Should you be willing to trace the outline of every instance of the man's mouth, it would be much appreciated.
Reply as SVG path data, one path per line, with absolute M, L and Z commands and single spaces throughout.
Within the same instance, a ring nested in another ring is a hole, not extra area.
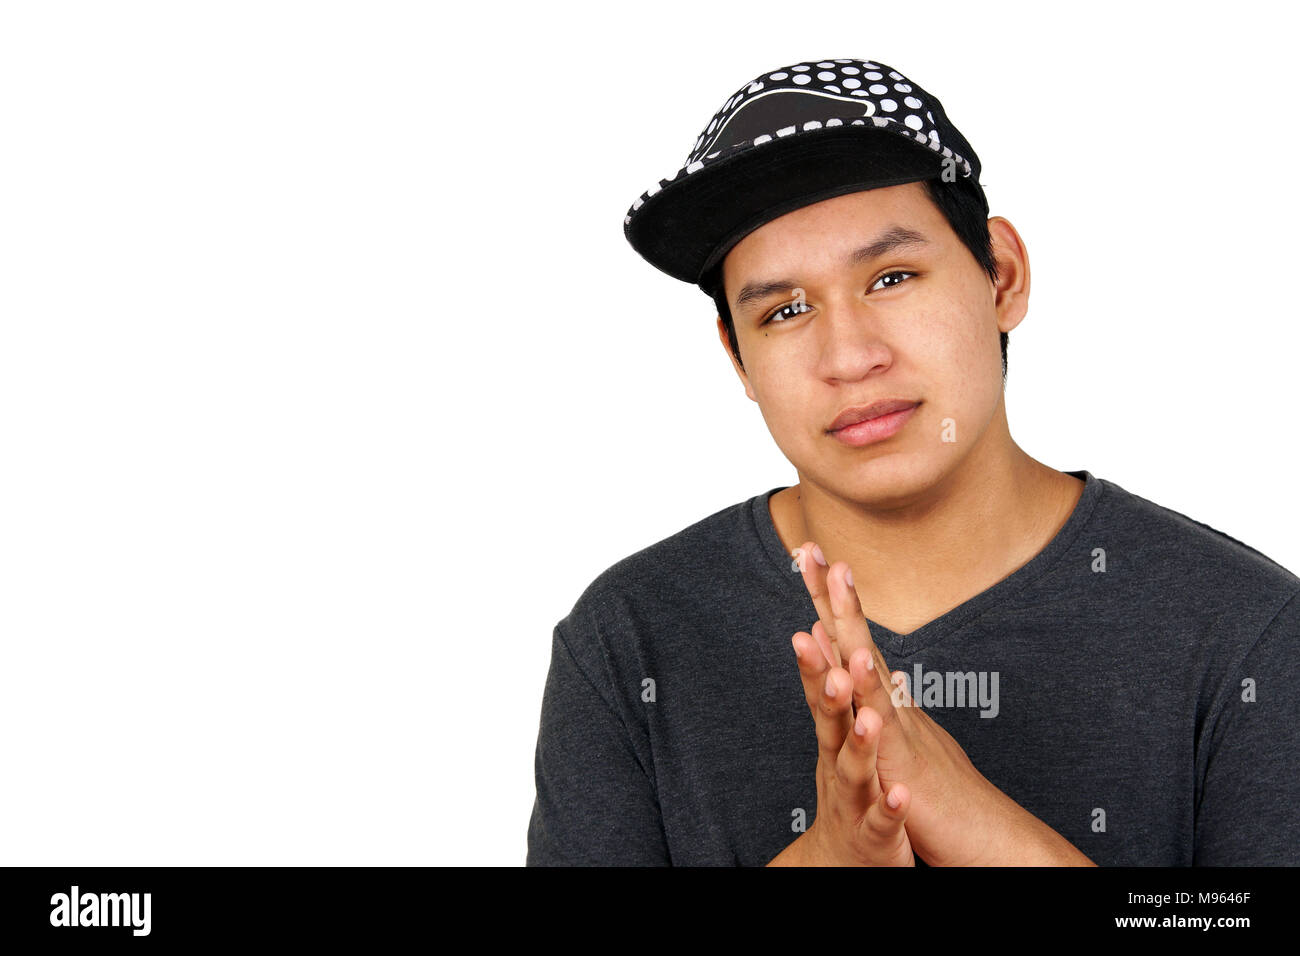
M 914 407 L 920 404 L 919 401 L 896 398 L 877 400 L 869 405 L 852 406 L 841 411 L 827 429 L 827 433 L 833 433 L 850 426 Z

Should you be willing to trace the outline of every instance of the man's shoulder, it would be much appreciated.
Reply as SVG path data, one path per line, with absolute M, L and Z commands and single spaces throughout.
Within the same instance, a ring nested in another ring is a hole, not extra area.
M 1095 546 L 1108 551 L 1105 560 L 1140 570 L 1156 581 L 1183 589 L 1193 588 L 1211 594 L 1235 593 L 1257 599 L 1270 596 L 1284 602 L 1300 590 L 1300 577 L 1254 547 L 1202 521 L 1129 491 L 1112 480 L 1103 480 L 1105 508 L 1100 510 L 1100 521 L 1094 529 L 1102 534 Z
M 720 572 L 741 562 L 759 557 L 763 546 L 757 535 L 753 517 L 754 502 L 758 495 L 727 505 L 611 564 L 589 583 L 560 627 L 608 632 L 630 618 L 663 613 L 665 607 L 677 607 L 716 599 L 716 589 L 726 578 Z

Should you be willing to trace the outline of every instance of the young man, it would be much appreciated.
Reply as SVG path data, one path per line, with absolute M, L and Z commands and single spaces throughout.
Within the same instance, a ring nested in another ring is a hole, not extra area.
M 1300 863 L 1300 578 L 1238 541 L 1083 471 L 1060 472 L 1032 458 L 1011 440 L 1004 403 L 1007 335 L 1026 315 L 1031 276 L 1025 246 L 1008 220 L 988 217 L 976 155 L 931 94 L 881 62 L 839 59 L 802 63 L 763 74 L 731 95 L 698 138 L 684 168 L 643 195 L 624 219 L 629 242 L 652 264 L 714 297 L 720 340 L 799 481 L 730 506 L 615 564 L 595 579 L 555 629 L 536 754 L 536 800 L 528 833 L 528 864 L 1190 865 Z

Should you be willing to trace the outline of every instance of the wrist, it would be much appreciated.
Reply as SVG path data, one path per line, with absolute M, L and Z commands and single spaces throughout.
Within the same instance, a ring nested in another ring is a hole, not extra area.
M 815 855 L 813 828 L 811 828 L 800 835 L 766 865 L 770 867 L 790 866 L 794 867 L 815 865 Z
M 990 783 L 990 791 L 985 811 L 992 837 L 986 845 L 986 858 L 975 864 L 985 866 L 1040 866 L 1093 865 L 1088 858 L 1052 828 Z
M 828 866 L 841 865 L 834 859 L 829 847 L 826 845 L 824 828 L 818 826 L 816 818 L 813 823 L 801 839 L 801 849 L 799 866 Z

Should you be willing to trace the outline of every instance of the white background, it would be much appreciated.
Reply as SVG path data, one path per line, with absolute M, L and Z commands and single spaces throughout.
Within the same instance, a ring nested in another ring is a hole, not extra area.
M 226 2 L 216 3 L 10 3 L 0 21 L 0 863 L 42 865 L 522 863 L 533 794 L 532 758 L 553 626 L 602 569 L 719 509 L 795 478 L 717 343 L 709 299 L 640 260 L 621 234 L 625 210 L 650 183 L 675 171 L 721 102 L 758 74 L 809 58 L 880 58 L 936 94 L 979 153 L 993 212 L 1011 218 L 1028 244 L 1034 273 L 1030 316 L 1011 335 L 1007 400 L 1013 436 L 1031 455 L 1061 470 L 1083 469 L 1207 523 L 1300 571 L 1295 500 L 1298 162 L 1293 33 L 1278 5 L 1148 5 L 782 3 L 610 5 Z

